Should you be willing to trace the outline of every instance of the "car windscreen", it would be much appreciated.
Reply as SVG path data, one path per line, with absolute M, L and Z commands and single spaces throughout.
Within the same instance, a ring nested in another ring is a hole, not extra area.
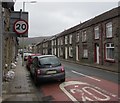
M 60 66 L 61 64 L 58 58 L 54 56 L 49 56 L 51 57 L 45 57 L 39 58 L 39 61 L 41 62 L 39 62 L 42 67 L 48 67 L 52 66 L 53 67 Z

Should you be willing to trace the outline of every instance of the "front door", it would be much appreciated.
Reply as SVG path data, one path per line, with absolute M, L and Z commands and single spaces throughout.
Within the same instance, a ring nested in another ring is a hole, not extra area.
M 69 58 L 68 57 L 68 51 L 66 46 L 65 48 L 65 59 Z
M 96 44 L 96 63 L 99 64 L 99 46 L 100 45 Z

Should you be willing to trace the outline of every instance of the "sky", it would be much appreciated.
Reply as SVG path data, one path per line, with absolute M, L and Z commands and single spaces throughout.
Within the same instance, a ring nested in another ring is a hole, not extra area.
M 28 22 L 29 24 L 28 37 L 32 37 L 49 36 L 55 35 L 74 26 L 84 22 L 99 15 L 116 7 L 118 7 L 118 1 L 120 0 L 89 0 L 89 3 L 88 0 L 37 0 L 37 2 L 35 3 L 30 3 L 30 0 L 29 1 L 23 0 L 26 2 L 25 5 L 25 11 L 29 13 Z M 15 11 L 20 11 L 20 9 L 23 9 L 23 1 L 21 0 L 16 0 L 15 5 Z

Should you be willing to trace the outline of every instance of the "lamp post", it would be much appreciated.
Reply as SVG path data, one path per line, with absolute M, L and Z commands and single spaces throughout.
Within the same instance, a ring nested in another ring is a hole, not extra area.
M 24 37 L 22 37 L 22 47 L 23 53 L 22 62 L 22 66 L 24 66 Z M 25 3 L 36 3 L 38 1 L 24 1 L 23 4 L 23 12 L 25 12 Z

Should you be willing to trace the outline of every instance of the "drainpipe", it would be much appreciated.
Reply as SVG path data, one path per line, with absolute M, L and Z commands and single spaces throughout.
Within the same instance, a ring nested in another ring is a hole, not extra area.
M 2 65 L 3 67 L 2 57 L 3 53 L 2 55 L 2 49 L 0 49 L 0 103 L 2 102 Z M 2 40 L 3 42 L 2 38 L 3 34 L 2 33 L 2 1 L 0 0 L 0 48 L 2 48 Z

